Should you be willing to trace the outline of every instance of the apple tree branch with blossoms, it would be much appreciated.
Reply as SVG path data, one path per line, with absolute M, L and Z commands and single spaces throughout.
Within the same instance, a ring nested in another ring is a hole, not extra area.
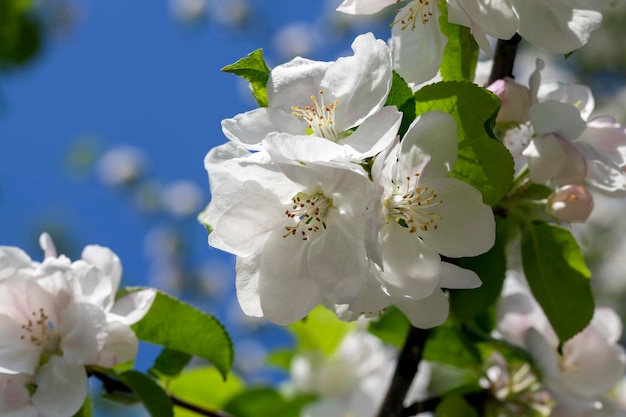
M 615 393 L 626 369 L 626 353 L 619 342 L 623 323 L 612 309 L 595 305 L 590 283 L 591 274 L 569 224 L 585 222 L 594 208 L 593 193 L 615 198 L 626 197 L 626 128 L 611 117 L 592 115 L 595 102 L 588 86 L 541 79 L 545 64 L 540 58 L 526 85 L 512 78 L 518 44 L 524 40 L 550 54 L 567 55 L 584 46 L 602 21 L 603 1 L 344 0 L 337 13 L 368 15 L 396 6 L 388 43 L 367 32 L 352 41 L 352 55 L 328 62 L 298 57 L 269 69 L 259 49 L 222 70 L 246 79 L 258 108 L 221 121 L 227 142 L 210 150 L 204 160 L 213 199 L 197 219 L 209 230 L 208 245 L 236 256 L 236 292 L 243 313 L 289 328 L 297 343 L 293 349 L 274 352 L 268 360 L 291 374 L 280 387 L 247 385 L 230 371 L 234 359 L 232 342 L 223 326 L 212 316 L 153 288 L 120 288 L 121 260 L 110 249 L 88 245 L 78 261 L 57 254 L 50 235 L 41 234 L 44 261 L 34 261 L 19 248 L 0 246 L 0 415 L 15 417 L 53 417 L 92 416 L 87 379 L 99 380 L 108 399 L 120 402 L 142 402 L 151 416 L 344 416 L 398 417 L 429 413 L 436 416 L 625 416 Z M 139 340 L 164 347 L 147 373 L 132 369 Z M 191 396 L 193 384 L 211 384 L 219 394 L 210 399 Z M 477 74 L 480 49 L 492 59 L 489 74 Z M 210 363 L 197 378 L 189 365 L 194 357 Z

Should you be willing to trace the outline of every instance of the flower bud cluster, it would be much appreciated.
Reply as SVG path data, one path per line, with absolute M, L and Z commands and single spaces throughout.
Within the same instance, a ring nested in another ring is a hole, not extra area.
M 85 247 L 80 260 L 73 262 L 63 255 L 58 257 L 50 236 L 44 233 L 39 240 L 46 257 L 42 262 L 33 261 L 20 248 L 0 246 L 0 415 L 71 417 L 80 409 L 87 395 L 87 365 L 107 368 L 134 360 L 139 342 L 129 326 L 141 319 L 151 306 L 156 294 L 152 289 L 138 291 L 115 300 L 122 273 L 121 265 L 117 256 L 107 248 L 93 245 Z
M 392 81 L 391 52 L 385 43 L 368 34 L 357 37 L 352 46 L 355 55 L 327 63 L 298 58 L 272 69 L 267 86 L 268 106 L 222 121 L 223 132 L 231 141 L 213 149 L 204 158 L 213 197 L 204 218 L 213 230 L 209 237 L 209 244 L 237 256 L 237 296 L 246 315 L 262 316 L 283 325 L 304 318 L 315 305 L 324 304 L 346 320 L 379 315 L 389 305 L 397 305 L 416 327 L 433 327 L 446 320 L 449 301 L 441 288 L 473 288 L 481 285 L 477 274 L 441 260 L 441 256 L 452 257 L 475 256 L 485 252 L 494 244 L 495 224 L 491 208 L 483 203 L 480 192 L 465 182 L 450 177 L 458 156 L 457 129 L 454 117 L 442 112 L 426 112 L 411 124 L 400 142 L 398 135 L 402 114 L 393 106 L 384 106 Z

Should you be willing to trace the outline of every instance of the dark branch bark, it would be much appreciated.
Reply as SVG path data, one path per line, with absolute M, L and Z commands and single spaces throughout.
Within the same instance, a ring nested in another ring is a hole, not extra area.
M 443 399 L 440 397 L 434 397 L 426 400 L 414 403 L 404 409 L 402 416 L 405 417 L 411 417 L 416 415 L 420 413 L 429 412 L 434 412 L 436 408 Z
M 89 373 L 90 376 L 93 376 L 100 380 L 105 391 L 110 394 L 115 393 L 132 394 L 132 390 L 122 382 L 112 377 L 101 372 L 91 370 Z M 224 411 L 216 410 L 210 410 L 190 403 L 168 392 L 168 396 L 171 400 L 173 404 L 180 407 L 196 413 L 203 416 L 210 417 L 234 417 Z
M 392 380 L 382 405 L 378 413 L 378 417 L 402 417 L 406 416 L 403 403 L 409 388 L 417 372 L 418 365 L 422 358 L 424 347 L 428 337 L 429 330 L 419 329 L 411 326 L 410 330 L 401 353 L 400 354 Z
M 497 80 L 506 77 L 513 77 L 513 68 L 518 45 L 522 39 L 519 34 L 515 34 L 510 40 L 498 40 L 494 56 L 493 65 L 487 86 Z

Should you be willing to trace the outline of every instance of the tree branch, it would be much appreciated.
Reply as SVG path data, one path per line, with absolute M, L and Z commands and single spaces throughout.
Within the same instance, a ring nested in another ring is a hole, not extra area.
M 506 77 L 513 77 L 513 68 L 518 45 L 522 39 L 520 35 L 516 33 L 511 39 L 507 40 L 498 39 L 491 72 L 487 85 L 491 84 L 497 80 Z
M 423 350 L 429 334 L 429 330 L 419 329 L 411 326 L 402 351 L 400 354 L 392 380 L 382 405 L 378 413 L 378 417 L 402 417 L 406 416 L 403 403 L 410 386 L 417 372 L 418 366 L 422 358 Z
M 434 397 L 422 401 L 416 402 L 405 408 L 402 415 L 404 417 L 409 417 L 414 416 L 420 413 L 429 412 L 434 412 L 436 408 L 443 399 L 440 397 Z
M 89 375 L 95 377 L 100 380 L 105 391 L 110 394 L 117 393 L 132 394 L 132 390 L 122 382 L 104 373 L 90 369 Z M 202 407 L 192 404 L 170 393 L 166 393 L 174 405 L 178 406 L 206 417 L 234 417 L 223 411 L 206 409 Z

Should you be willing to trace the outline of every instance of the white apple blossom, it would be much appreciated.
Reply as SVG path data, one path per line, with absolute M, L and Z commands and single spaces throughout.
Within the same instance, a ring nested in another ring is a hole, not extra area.
M 393 107 L 383 107 L 391 86 L 391 59 L 389 49 L 383 41 L 377 40 L 369 33 L 357 37 L 352 44 L 354 55 L 350 57 L 343 57 L 333 62 L 314 61 L 299 57 L 272 69 L 267 85 L 268 107 L 259 108 L 222 121 L 223 132 L 231 140 L 248 149 L 259 150 L 264 148 L 262 140 L 271 133 L 283 133 L 287 135 L 280 140 L 310 141 L 319 147 L 327 147 L 335 152 L 331 159 L 358 160 L 375 155 L 387 147 L 396 135 L 402 115 Z
M 561 354 L 557 350 L 559 340 L 536 301 L 531 295 L 522 275 L 514 272 L 508 272 L 502 297 L 498 307 L 498 330 L 506 339 L 523 347 L 529 352 L 542 374 L 542 381 L 549 390 L 556 402 L 558 412 L 568 411 L 564 415 L 591 415 L 591 411 L 602 411 L 602 404 L 606 402 L 605 396 L 623 376 L 626 366 L 626 353 L 618 343 L 622 330 L 622 324 L 616 313 L 607 308 L 596 308 L 592 321 L 585 329 L 563 344 Z
M 208 219 L 214 230 L 209 237 L 209 243 L 213 246 L 237 255 L 237 294 L 245 314 L 266 317 L 275 323 L 286 324 L 301 319 L 316 305 L 326 298 L 339 305 L 358 292 L 365 280 L 368 269 L 366 246 L 366 232 L 367 218 L 373 215 L 372 202 L 377 196 L 376 189 L 365 173 L 355 165 L 349 168 L 340 165 L 273 163 L 264 151 L 224 160 L 230 155 L 238 155 L 239 151 L 227 143 L 210 152 L 205 161 L 211 183 L 213 197 L 208 209 Z
M 583 185 L 567 185 L 557 189 L 551 197 L 549 201 L 549 205 L 550 211 L 554 217 L 561 221 L 574 222 L 585 222 L 593 210 L 594 204 L 592 196 Z

